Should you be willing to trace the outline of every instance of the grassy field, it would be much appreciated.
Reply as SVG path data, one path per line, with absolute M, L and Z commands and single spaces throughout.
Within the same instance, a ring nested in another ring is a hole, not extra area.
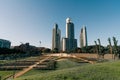
M 39 75 L 50 72 L 53 72 L 57 70 L 65 69 L 74 67 L 83 65 L 78 63 L 77 63 L 67 59 L 59 61 L 58 61 L 56 66 L 56 70 L 37 70 L 33 69 L 22 76 L 20 77 L 31 76 L 29 75 L 39 74 Z M 86 64 L 86 63 L 85 62 L 85 64 Z M 87 64 L 88 64 L 88 63 L 87 62 Z
M 58 62 L 59 68 L 57 68 L 57 70 L 52 71 L 48 71 L 44 72 L 33 70 L 29 72 L 25 75 L 24 75 L 19 78 L 15 79 L 16 80 L 120 80 L 120 61 L 116 61 L 110 62 L 101 63 L 90 65 L 80 66 L 79 64 L 72 62 L 68 60 L 62 60 L 64 61 L 60 61 L 59 64 Z
M 0 71 L 1 80 L 2 80 L 7 77 L 13 74 L 13 71 Z
M 2 80 L 7 77 L 13 74 L 15 72 L 12 70 L 8 71 L 6 70 L 4 71 L 0 71 L 0 76 L 2 79 L 0 80 Z M 10 63 L 16 61 L 14 60 L 0 60 L 0 64 Z
M 14 71 L 17 72 L 16 70 L 6 70 L 4 71 L 0 71 L 0 76 L 2 79 L 2 80 L 7 77 L 11 75 L 13 75 Z M 15 62 L 15 60 L 0 60 L 0 64 L 10 63 Z M 18 61 L 22 60 L 20 61 L 25 60 L 36 60 L 38 58 L 36 57 L 29 57 L 27 58 L 18 59 L 20 60 Z

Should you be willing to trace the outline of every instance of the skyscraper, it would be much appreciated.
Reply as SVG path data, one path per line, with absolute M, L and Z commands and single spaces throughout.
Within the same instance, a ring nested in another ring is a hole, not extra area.
M 73 39 L 74 39 L 74 25 L 70 19 L 71 18 L 67 18 L 66 21 L 66 38 Z
M 60 51 L 61 45 L 60 46 L 61 33 L 60 29 L 59 29 L 57 24 L 55 24 L 53 29 L 52 40 L 52 50 L 56 49 L 55 48 L 59 50 L 57 51 Z
M 86 26 L 83 26 L 81 30 L 80 37 L 80 45 L 81 49 L 82 47 L 86 47 L 88 45 L 87 40 L 87 35 Z
M 66 38 L 63 38 L 62 41 L 62 50 L 65 51 L 69 52 L 77 48 L 77 39 L 74 39 L 74 25 L 69 17 L 68 19 L 67 17 L 66 22 Z

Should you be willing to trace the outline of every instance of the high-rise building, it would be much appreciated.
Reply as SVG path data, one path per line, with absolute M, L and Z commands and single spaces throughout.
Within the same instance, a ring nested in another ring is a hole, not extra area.
M 66 38 L 73 39 L 74 39 L 74 25 L 70 19 L 71 18 L 67 18 L 66 21 Z
M 80 45 L 81 49 L 82 47 L 86 47 L 88 45 L 87 40 L 87 33 L 86 26 L 83 26 L 81 30 L 80 37 Z
M 56 49 L 54 48 L 58 49 L 59 52 L 61 48 L 60 41 L 61 37 L 61 33 L 60 29 L 59 29 L 57 24 L 55 24 L 53 29 L 52 40 L 52 50 Z
M 62 50 L 65 51 L 69 52 L 77 48 L 77 39 L 74 39 L 74 25 L 69 17 L 68 19 L 67 17 L 66 22 L 66 38 L 63 38 L 62 41 Z

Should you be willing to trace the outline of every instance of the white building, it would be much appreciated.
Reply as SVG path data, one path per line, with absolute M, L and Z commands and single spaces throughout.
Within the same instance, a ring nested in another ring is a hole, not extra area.
M 11 42 L 7 40 L 1 39 L 0 40 L 0 48 L 10 48 L 11 46 Z
M 80 38 L 80 45 L 81 49 L 82 47 L 86 47 L 88 45 L 87 40 L 87 33 L 86 26 L 83 25 L 83 28 L 81 29 Z

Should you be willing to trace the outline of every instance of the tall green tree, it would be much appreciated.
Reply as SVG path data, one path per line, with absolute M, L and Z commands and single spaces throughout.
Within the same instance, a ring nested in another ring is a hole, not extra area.
M 98 54 L 98 58 L 104 58 L 105 51 L 106 51 L 102 45 L 101 47 L 101 44 L 100 39 L 96 39 L 98 40 L 98 44 L 99 44 L 98 46 L 96 41 L 94 41 L 96 46 L 96 51 Z
M 120 58 L 120 55 L 118 51 L 118 47 L 117 43 L 118 45 L 118 40 L 116 40 L 116 37 L 113 37 L 113 41 L 114 45 L 113 47 L 114 51 L 114 60 L 116 56 L 117 57 Z
M 96 41 L 94 41 L 96 46 L 96 52 L 98 55 L 98 46 Z
M 113 57 L 113 52 L 111 51 L 113 51 L 112 47 L 111 40 L 112 39 L 108 38 L 109 46 L 109 51 L 111 55 L 112 53 L 112 59 Z
M 101 55 L 101 44 L 100 39 L 98 39 L 99 47 L 99 55 Z

